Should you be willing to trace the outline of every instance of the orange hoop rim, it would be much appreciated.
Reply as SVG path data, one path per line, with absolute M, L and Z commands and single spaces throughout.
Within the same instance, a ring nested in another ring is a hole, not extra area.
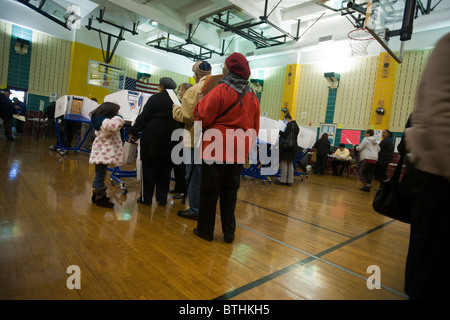
M 348 38 L 355 41 L 367 41 L 374 40 L 374 38 L 366 28 L 356 28 L 358 29 L 351 30 L 348 34 Z M 371 36 L 367 38 L 353 38 L 351 34 L 358 31 L 363 31 L 367 34 Z

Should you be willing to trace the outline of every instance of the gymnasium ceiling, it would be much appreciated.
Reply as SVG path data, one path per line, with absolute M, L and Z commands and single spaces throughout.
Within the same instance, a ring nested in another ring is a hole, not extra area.
M 314 45 L 324 41 L 332 41 L 345 39 L 349 31 L 355 28 L 355 18 L 359 14 L 355 12 L 351 15 L 330 9 L 330 4 L 340 2 L 336 0 L 184 0 L 47 0 L 43 8 L 52 15 L 58 7 L 63 10 L 72 4 L 80 7 L 81 25 L 84 29 L 91 19 L 91 26 L 118 36 L 120 30 L 109 24 L 99 23 L 97 18 L 103 10 L 103 19 L 133 31 L 133 23 L 137 34 L 126 31 L 122 35 L 127 41 L 182 55 L 194 60 L 199 57 L 205 59 L 214 58 L 235 51 L 250 55 L 260 52 L 276 53 L 287 49 Z M 414 25 L 421 29 L 436 29 L 450 26 L 450 0 L 420 0 L 426 10 L 428 3 L 433 10 L 427 14 L 419 14 Z M 43 0 L 28 0 L 30 4 L 39 5 Z M 364 0 L 356 0 L 356 2 L 365 4 Z

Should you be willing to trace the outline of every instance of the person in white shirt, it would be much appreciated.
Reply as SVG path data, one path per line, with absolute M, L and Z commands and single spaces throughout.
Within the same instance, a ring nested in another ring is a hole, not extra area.
M 359 166 L 358 173 L 362 182 L 364 183 L 364 187 L 360 188 L 361 191 L 370 192 L 372 182 L 376 163 L 378 159 L 378 155 L 380 148 L 377 142 L 374 137 L 374 129 L 369 129 L 365 131 L 365 136 L 359 145 L 354 148 L 359 152 Z
M 345 147 L 345 144 L 340 144 L 338 150 L 337 148 L 333 155 L 335 158 L 331 163 L 333 173 L 331 174 L 333 175 L 337 175 L 341 176 L 343 173 L 345 169 L 349 164 L 351 159 L 350 155 L 350 151 Z M 339 173 L 338 172 L 338 166 L 341 166 Z

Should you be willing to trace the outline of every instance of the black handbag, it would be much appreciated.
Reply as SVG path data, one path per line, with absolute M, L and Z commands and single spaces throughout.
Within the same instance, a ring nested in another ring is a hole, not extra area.
M 399 187 L 400 185 L 399 180 L 403 165 L 404 156 L 401 156 L 394 173 L 391 179 L 383 181 L 373 200 L 373 208 L 376 212 L 393 219 L 406 223 L 411 223 L 411 213 L 409 205 L 409 201 L 405 195 L 401 192 Z

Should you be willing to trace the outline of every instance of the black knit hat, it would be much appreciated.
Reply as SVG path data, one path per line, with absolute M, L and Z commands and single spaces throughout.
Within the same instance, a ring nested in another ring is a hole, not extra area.
M 159 85 L 163 86 L 166 89 L 176 89 L 177 87 L 177 86 L 174 80 L 168 77 L 161 77 L 159 81 Z

